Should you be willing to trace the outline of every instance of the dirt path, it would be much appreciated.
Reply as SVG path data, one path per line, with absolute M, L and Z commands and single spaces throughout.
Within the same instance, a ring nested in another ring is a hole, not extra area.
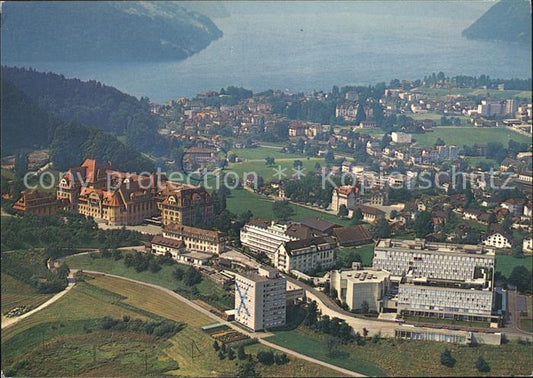
M 271 348 L 275 349 L 304 360 L 329 368 L 347 376 L 360 377 L 365 375 L 321 361 L 289 349 L 280 346 L 264 340 L 263 337 L 271 336 L 271 334 L 262 332 L 263 333 L 248 332 L 239 327 L 234 324 L 220 318 L 203 307 L 169 289 L 164 288 L 160 286 L 116 275 L 95 271 L 83 270 L 85 273 L 111 277 L 128 281 L 141 285 L 153 288 L 162 291 L 175 298 L 183 302 L 187 305 L 218 322 L 227 325 L 227 326 L 252 338 L 257 338 L 260 343 Z
M 52 304 L 58 300 L 70 291 L 74 287 L 75 283 L 72 273 L 69 276 L 69 282 L 66 288 L 62 291 L 58 293 L 48 300 L 36 308 L 28 312 L 21 315 L 21 316 L 9 318 L 2 315 L 2 321 L 1 328 L 2 330 L 7 328 L 30 316 Z

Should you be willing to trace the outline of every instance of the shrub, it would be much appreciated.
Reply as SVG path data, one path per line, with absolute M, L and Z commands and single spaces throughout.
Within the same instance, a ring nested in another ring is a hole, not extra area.
M 213 344 L 213 349 L 216 351 L 220 350 L 220 347 L 218 341 L 215 340 Z
M 456 361 L 451 354 L 451 352 L 446 348 L 442 351 L 441 356 L 441 364 L 443 365 L 451 368 L 452 367 L 455 365 Z
M 272 365 L 274 362 L 274 355 L 272 351 L 259 351 L 257 355 L 258 361 L 265 365 Z
M 240 360 L 244 360 L 248 357 L 247 356 L 245 352 L 244 345 L 240 345 L 238 348 L 237 355 L 238 359 Z
M 489 365 L 488 364 L 484 359 L 482 356 L 479 356 L 476 362 L 476 367 L 479 372 L 488 372 L 491 370 Z
M 275 362 L 277 365 L 281 365 L 285 364 L 289 362 L 289 360 L 286 354 L 284 353 L 280 353 L 282 354 L 276 354 L 275 357 Z

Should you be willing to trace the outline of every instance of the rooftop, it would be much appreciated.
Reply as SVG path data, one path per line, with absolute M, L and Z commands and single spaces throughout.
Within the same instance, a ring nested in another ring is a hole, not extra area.
M 394 239 L 379 239 L 374 250 L 381 249 L 407 250 L 433 253 L 458 254 L 476 254 L 495 257 L 495 249 L 482 245 L 476 245 L 458 244 L 446 243 L 428 242 L 423 239 L 406 240 Z
M 336 271 L 341 277 L 341 279 L 344 279 L 356 284 L 359 283 L 380 282 L 385 279 L 390 277 L 390 273 L 385 270 L 378 270 L 371 269 L 367 270 L 340 270 Z

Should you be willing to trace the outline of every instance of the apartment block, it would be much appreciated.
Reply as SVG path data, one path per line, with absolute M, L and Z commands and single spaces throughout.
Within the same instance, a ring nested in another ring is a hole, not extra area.
M 280 223 L 265 219 L 254 219 L 249 222 L 241 229 L 240 234 L 241 245 L 248 247 L 253 252 L 259 253 L 263 252 L 273 260 L 276 251 L 283 242 L 308 238 L 312 236 L 310 229 L 302 225 L 291 223 Z
M 325 268 L 331 267 L 334 261 L 334 250 L 336 246 L 336 242 L 330 237 L 315 237 L 311 238 L 294 241 L 285 242 L 279 246 L 274 255 L 274 265 L 281 271 L 289 273 L 294 270 L 305 273 L 318 267 Z
M 286 324 L 286 279 L 279 275 L 278 271 L 272 268 L 265 266 L 260 266 L 257 271 L 251 271 L 235 274 L 235 320 L 250 329 L 255 331 L 266 330 L 282 326 Z

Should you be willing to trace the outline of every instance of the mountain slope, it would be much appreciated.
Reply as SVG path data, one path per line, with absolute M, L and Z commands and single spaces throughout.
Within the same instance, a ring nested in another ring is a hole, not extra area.
M 2 8 L 2 53 L 4 61 L 52 61 L 56 60 L 79 61 L 87 60 L 100 61 L 120 60 L 149 61 L 183 59 L 205 48 L 211 41 L 220 37 L 222 33 L 207 16 L 188 11 L 175 2 L 91 2 L 4 2 Z
M 531 8 L 528 0 L 502 0 L 493 6 L 475 22 L 469 27 L 463 31 L 462 35 L 467 38 L 472 39 L 493 40 L 497 40 L 513 42 L 531 43 L 532 39 L 531 24 Z
M 85 158 L 93 158 L 105 161 L 112 161 L 115 168 L 133 171 L 152 170 L 154 164 L 133 148 L 127 146 L 119 141 L 116 137 L 97 128 L 85 126 L 76 120 L 65 123 L 44 110 L 32 99 L 11 83 L 4 79 L 1 83 L 2 96 L 1 113 L 1 151 L 4 156 L 38 148 L 50 148 L 50 156 L 55 168 L 61 170 L 77 165 Z

